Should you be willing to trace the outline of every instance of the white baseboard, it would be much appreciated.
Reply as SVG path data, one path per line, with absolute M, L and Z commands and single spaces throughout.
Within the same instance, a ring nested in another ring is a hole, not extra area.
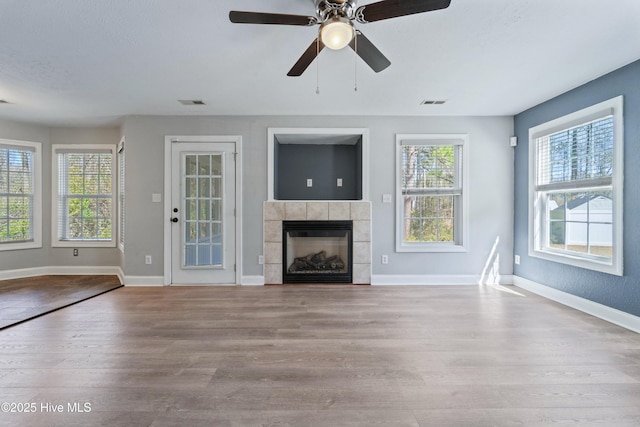
M 123 272 L 119 266 L 46 266 L 44 267 L 40 267 L 8 270 L 0 271 L 0 280 L 5 280 L 38 276 L 47 275 L 117 275 L 121 283 L 123 283 Z
M 0 271 L 0 280 L 6 280 L 38 276 L 45 275 L 49 275 L 48 267 L 37 267 L 33 268 L 28 268 L 8 270 Z
M 264 280 L 264 276 L 259 276 L 255 275 L 257 276 L 242 276 L 241 279 L 241 285 L 246 286 L 262 286 L 265 284 Z
M 481 283 L 482 276 L 478 275 L 371 275 L 371 285 L 493 285 L 508 285 L 513 284 L 513 276 L 509 275 L 503 275 L 499 277 L 498 283 Z
M 576 296 L 518 276 L 514 276 L 514 285 L 523 289 L 559 303 L 591 315 L 635 332 L 640 334 L 640 317 Z
M 151 287 L 160 286 L 164 286 L 164 276 L 136 276 L 128 275 L 124 277 L 124 285 L 127 286 L 134 287 L 132 286 L 145 287 L 149 286 Z

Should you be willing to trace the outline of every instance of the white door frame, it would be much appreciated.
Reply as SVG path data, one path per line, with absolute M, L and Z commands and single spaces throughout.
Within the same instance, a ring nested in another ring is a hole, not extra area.
M 171 244 L 171 239 L 172 195 L 172 155 L 171 144 L 175 142 L 230 143 L 234 143 L 236 156 L 235 175 L 235 202 L 236 206 L 235 249 L 236 266 L 235 275 L 235 284 L 241 284 L 242 260 L 242 169 L 241 153 L 242 153 L 242 136 L 207 136 L 199 135 L 197 136 L 165 136 L 164 195 L 164 278 L 163 284 L 167 286 L 172 283 L 171 270 L 172 263 Z

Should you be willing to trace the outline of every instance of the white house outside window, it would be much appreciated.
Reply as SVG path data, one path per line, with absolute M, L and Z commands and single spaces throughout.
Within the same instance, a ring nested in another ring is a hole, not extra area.
M 30 142 L 0 139 L 0 251 L 33 248 L 38 248 L 42 246 L 41 237 L 41 144 Z
M 400 252 L 448 252 L 465 251 L 467 243 L 467 192 L 465 163 L 467 146 L 467 135 L 396 135 L 397 161 L 397 227 L 396 250 Z
M 582 267 L 622 275 L 622 156 L 623 151 L 622 122 L 622 96 L 530 129 L 530 188 L 531 196 L 530 233 L 530 255 Z
M 53 145 L 54 201 L 53 246 L 115 246 L 115 210 L 114 206 L 115 176 L 115 147 L 102 145 Z

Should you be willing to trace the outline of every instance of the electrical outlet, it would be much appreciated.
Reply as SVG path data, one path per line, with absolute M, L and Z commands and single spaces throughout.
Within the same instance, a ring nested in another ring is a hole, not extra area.
M 73 256 L 78 256 L 79 254 L 79 250 L 76 248 L 74 248 L 73 251 Z
M 150 255 L 146 255 L 145 258 L 145 264 L 149 265 L 152 264 L 152 256 Z
M 515 255 L 514 258 L 514 263 L 517 265 L 521 264 L 520 263 L 520 257 L 519 255 Z
M 381 258 L 381 263 L 384 264 L 388 264 L 388 255 L 382 255 Z
M 342 178 L 337 178 L 337 187 L 341 187 L 343 186 L 343 182 Z
M 263 255 L 259 255 L 258 258 L 258 264 L 263 265 L 264 263 L 264 257 Z
M 306 180 L 307 186 L 308 187 L 312 187 L 313 185 L 313 181 L 312 179 L 308 179 Z

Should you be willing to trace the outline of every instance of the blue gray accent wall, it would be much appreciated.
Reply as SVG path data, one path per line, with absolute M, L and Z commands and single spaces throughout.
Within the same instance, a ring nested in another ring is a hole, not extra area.
M 361 141 L 356 144 L 344 145 L 290 144 L 275 144 L 275 198 L 279 200 L 358 200 L 362 199 L 362 154 Z M 307 179 L 312 179 L 312 186 L 308 187 L 306 183 Z M 337 183 L 338 178 L 342 179 L 342 186 L 338 188 Z
M 521 256 L 521 264 L 513 266 L 515 275 L 640 317 L 640 191 L 640 88 L 640 61 L 637 61 L 523 112 L 514 117 L 515 134 L 518 138 L 518 145 L 515 150 L 514 181 L 514 253 Z M 620 95 L 624 96 L 624 271 L 623 277 L 596 272 L 528 256 L 528 175 L 529 159 L 528 134 L 529 128 Z

